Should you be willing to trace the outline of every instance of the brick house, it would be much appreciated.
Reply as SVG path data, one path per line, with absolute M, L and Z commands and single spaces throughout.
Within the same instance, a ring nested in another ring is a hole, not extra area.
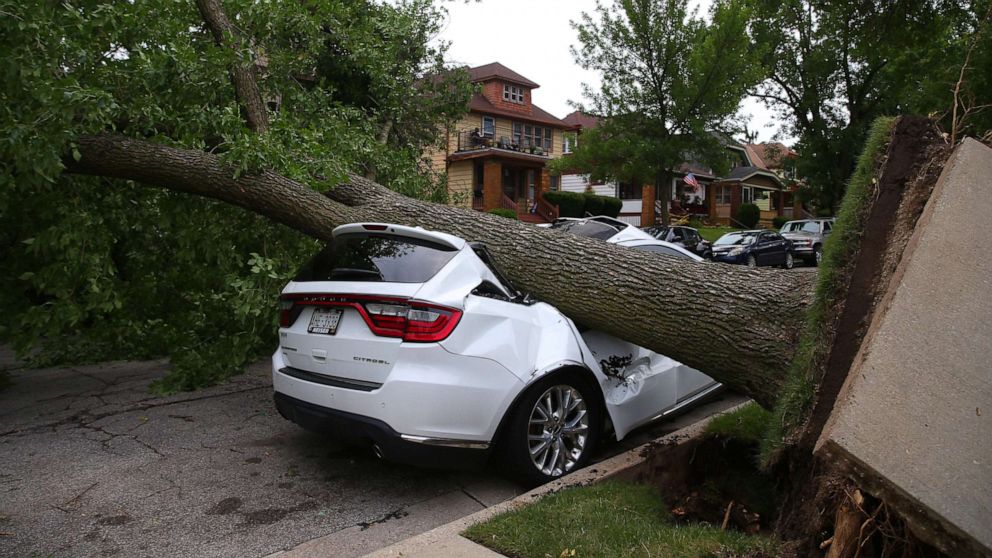
M 796 154 L 784 146 L 776 151 L 761 144 L 740 144 L 729 141 L 726 146 L 731 160 L 731 171 L 725 176 L 719 176 L 703 162 L 682 162 L 672 170 L 671 198 L 668 202 L 670 212 L 697 214 L 701 219 L 728 225 L 742 203 L 755 203 L 761 211 L 761 223 L 768 226 L 776 215 L 791 217 L 795 212 L 793 190 L 788 187 L 783 165 L 773 170 L 759 153 Z M 560 183 L 563 190 L 579 192 L 592 191 L 600 195 L 614 196 L 622 200 L 621 219 L 637 226 L 653 225 L 662 208 L 659 197 L 660 189 L 651 184 L 637 185 L 622 183 L 592 183 L 588 174 L 574 171 L 562 174 Z M 570 126 L 566 131 L 567 142 L 571 147 L 581 140 L 582 130 L 595 127 L 597 118 L 576 111 L 562 119 Z M 684 179 L 690 173 L 695 177 L 698 187 L 690 187 Z M 781 154 L 775 161 L 779 166 L 784 159 Z
M 499 208 L 515 210 L 524 221 L 544 221 L 554 219 L 554 209 L 541 199 L 541 192 L 557 188 L 558 177 L 550 177 L 547 166 L 548 162 L 562 154 L 565 123 L 532 102 L 532 92 L 540 85 L 498 63 L 493 63 L 468 69 L 472 82 L 481 85 L 481 91 L 471 98 L 468 113 L 455 125 L 447 130 L 445 146 L 429 153 L 432 166 L 446 173 L 449 193 L 454 204 L 483 211 Z

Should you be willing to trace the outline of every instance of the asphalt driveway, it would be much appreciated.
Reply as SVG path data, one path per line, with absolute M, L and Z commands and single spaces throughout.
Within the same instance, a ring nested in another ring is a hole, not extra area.
M 274 411 L 268 365 L 261 362 L 223 386 L 161 398 L 148 393 L 148 384 L 166 372 L 166 362 L 124 362 L 41 370 L 18 370 L 7 354 L 0 352 L 0 365 L 12 368 L 13 387 L 0 392 L 0 556 L 263 556 L 285 550 L 300 556 L 314 550 L 325 556 L 357 556 L 479 510 L 521 493 L 522 488 L 489 470 L 470 472 L 431 471 L 378 461 L 369 452 L 342 445 L 287 422 Z M 729 395 L 672 422 L 645 430 L 619 444 L 605 448 L 605 457 L 742 400 Z

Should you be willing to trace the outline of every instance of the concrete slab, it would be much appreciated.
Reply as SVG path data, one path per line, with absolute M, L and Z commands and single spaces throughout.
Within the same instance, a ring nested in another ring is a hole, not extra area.
M 816 449 L 834 459 L 878 495 L 895 504 L 916 534 L 953 556 L 992 554 L 992 391 L 992 260 L 983 251 L 989 240 L 985 225 L 992 214 L 992 149 L 973 140 L 966 140 L 949 159 L 883 298 Z

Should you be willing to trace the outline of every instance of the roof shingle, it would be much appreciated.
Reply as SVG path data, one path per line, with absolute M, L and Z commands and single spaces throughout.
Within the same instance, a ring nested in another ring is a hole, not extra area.
M 538 84 L 532 81 L 497 62 L 496 62 L 468 69 L 472 83 L 486 81 L 493 78 L 499 78 L 505 81 L 524 86 L 532 89 L 540 87 Z

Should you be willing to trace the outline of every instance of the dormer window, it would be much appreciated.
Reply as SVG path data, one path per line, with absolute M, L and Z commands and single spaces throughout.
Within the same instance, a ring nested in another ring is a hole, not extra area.
M 524 92 L 523 88 L 516 86 L 505 84 L 503 92 L 503 100 L 520 104 L 524 103 Z

